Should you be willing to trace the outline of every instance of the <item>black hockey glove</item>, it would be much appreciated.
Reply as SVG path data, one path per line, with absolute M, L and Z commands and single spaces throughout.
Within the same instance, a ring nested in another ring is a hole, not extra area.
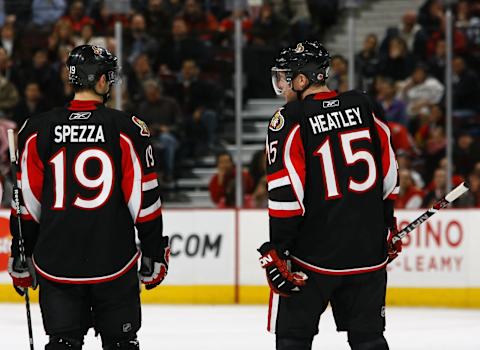
M 139 276 L 142 283 L 145 284 L 145 288 L 148 290 L 152 289 L 162 283 L 167 274 L 170 254 L 169 239 L 167 235 L 162 238 L 163 248 L 162 246 L 163 252 L 159 258 L 153 258 L 145 256 L 142 256 L 141 261 L 141 265 L 139 273 Z
M 12 257 L 9 258 L 8 265 L 8 271 L 13 281 L 13 285 L 16 291 L 20 296 L 24 296 L 26 288 L 36 289 L 37 285 L 37 281 L 35 269 L 31 258 L 26 258 L 26 266 L 21 264 L 21 260 L 19 256 Z
M 266 270 L 266 275 L 269 285 L 273 292 L 281 295 L 287 297 L 300 291 L 300 287 L 304 286 L 308 277 L 302 272 L 291 272 L 289 266 L 288 255 L 288 251 L 281 253 L 277 251 L 274 245 L 270 242 L 266 242 L 257 250 L 263 255 L 259 258 L 262 267 Z

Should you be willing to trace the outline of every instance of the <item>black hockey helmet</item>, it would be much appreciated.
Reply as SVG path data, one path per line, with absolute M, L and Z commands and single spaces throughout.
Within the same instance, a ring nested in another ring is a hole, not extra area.
M 272 84 L 277 95 L 283 94 L 283 87 L 286 84 L 292 88 L 292 82 L 295 77 L 300 74 L 304 74 L 309 80 L 309 84 L 315 84 L 324 83 L 328 77 L 328 73 L 330 64 L 330 54 L 320 42 L 316 41 L 303 41 L 294 46 L 283 49 L 275 61 L 275 65 L 272 69 Z
M 74 48 L 71 52 L 67 60 L 67 64 L 69 71 L 69 81 L 73 86 L 81 88 L 94 89 L 96 82 L 104 73 L 110 86 L 115 82 L 117 75 L 117 57 L 112 54 L 106 49 L 102 47 L 91 45 L 81 45 Z

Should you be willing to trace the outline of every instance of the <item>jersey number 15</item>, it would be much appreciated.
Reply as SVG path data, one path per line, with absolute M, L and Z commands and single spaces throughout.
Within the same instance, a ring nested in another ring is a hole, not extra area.
M 352 150 L 352 144 L 357 141 L 364 140 L 372 141 L 369 129 L 356 130 L 356 131 L 339 133 L 340 144 L 340 148 L 344 156 L 345 166 L 352 166 L 359 162 L 366 162 L 368 171 L 365 180 L 358 181 L 349 176 L 348 183 L 348 190 L 353 192 L 360 193 L 368 191 L 375 185 L 377 174 L 376 164 L 373 156 L 368 149 L 360 149 Z M 332 154 L 331 142 L 330 137 L 327 137 L 316 151 L 315 155 L 320 157 L 326 191 L 325 199 L 329 200 L 342 197 L 338 184 L 334 160 Z

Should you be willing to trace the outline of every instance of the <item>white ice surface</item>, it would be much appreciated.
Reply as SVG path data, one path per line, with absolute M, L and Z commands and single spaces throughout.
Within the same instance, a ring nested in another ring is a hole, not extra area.
M 266 307 L 258 306 L 143 306 L 143 326 L 139 334 L 141 350 L 243 350 L 258 349 L 265 350 L 274 349 L 274 337 L 265 331 Z M 387 336 L 392 350 L 480 350 L 480 310 L 469 310 L 410 308 L 387 308 Z M 28 343 L 25 310 L 22 304 L 0 304 L 0 350 L 28 350 Z M 313 349 L 344 350 L 349 349 L 345 335 L 335 331 L 331 310 L 328 309 L 322 317 L 319 334 L 315 340 Z M 43 331 L 38 305 L 33 304 L 32 312 L 36 350 L 43 349 L 47 339 Z M 93 337 L 91 330 L 85 340 L 84 350 L 101 349 L 100 340 Z

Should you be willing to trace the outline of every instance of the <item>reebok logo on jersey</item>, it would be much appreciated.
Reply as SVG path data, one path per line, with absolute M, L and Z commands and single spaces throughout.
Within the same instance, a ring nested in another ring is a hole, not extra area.
M 140 134 L 141 136 L 150 137 L 150 132 L 148 127 L 145 122 L 135 116 L 132 116 L 132 120 L 140 129 Z
M 86 120 L 90 118 L 91 114 L 91 112 L 75 112 L 70 115 L 69 120 Z
M 339 100 L 328 100 L 323 102 L 323 108 L 326 108 L 339 107 L 340 103 L 339 104 Z

